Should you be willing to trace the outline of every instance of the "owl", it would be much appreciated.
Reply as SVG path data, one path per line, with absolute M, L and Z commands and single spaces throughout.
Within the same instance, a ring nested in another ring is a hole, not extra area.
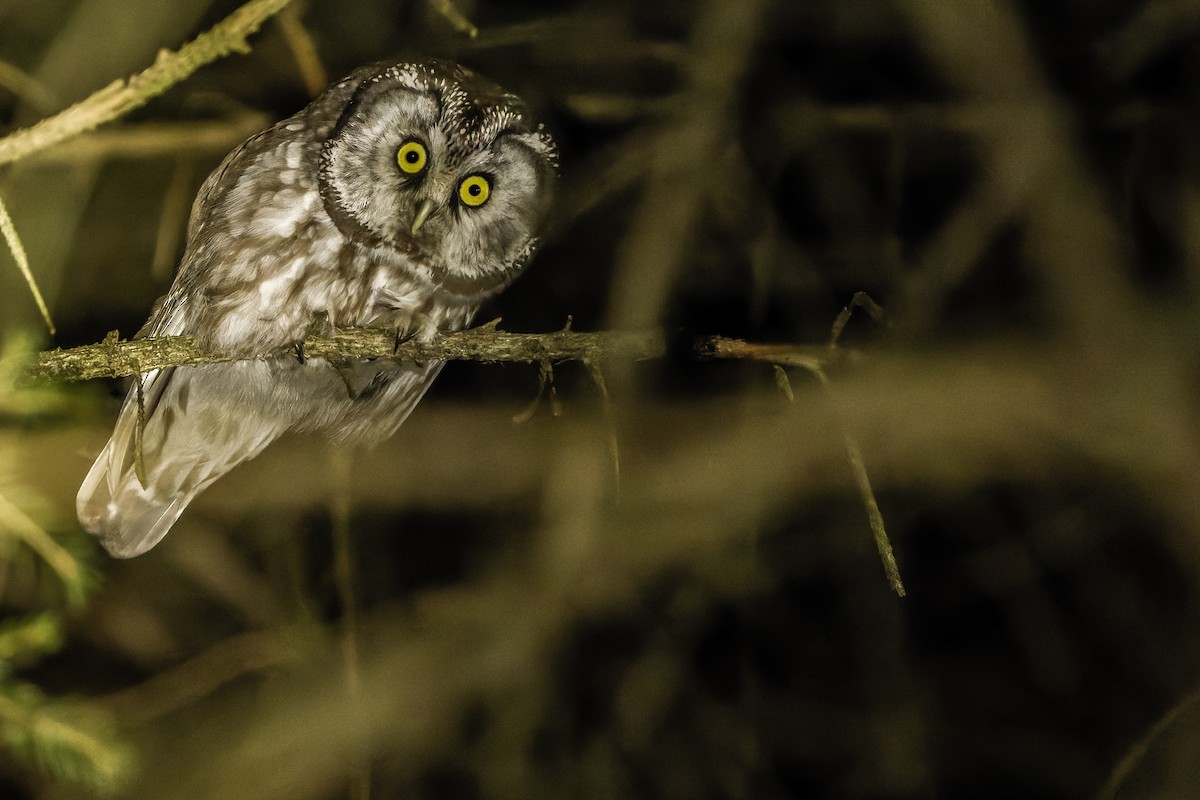
M 159 542 L 199 492 L 287 432 L 319 432 L 339 442 L 372 444 L 394 434 L 442 368 L 442 363 L 383 359 L 336 365 L 315 358 L 259 357 L 302 341 L 312 325 L 389 327 L 404 336 L 421 337 L 466 328 L 482 302 L 507 287 L 533 255 L 558 166 L 555 143 L 528 115 L 520 99 L 455 63 L 431 61 L 368 66 L 333 84 L 308 107 L 237 146 L 204 182 L 191 210 L 185 253 L 171 289 L 156 305 L 139 336 L 192 335 L 202 347 L 242 358 L 229 363 L 155 370 L 142 375 L 128 393 L 110 438 L 83 482 L 76 502 L 79 520 L 114 557 L 135 557 Z

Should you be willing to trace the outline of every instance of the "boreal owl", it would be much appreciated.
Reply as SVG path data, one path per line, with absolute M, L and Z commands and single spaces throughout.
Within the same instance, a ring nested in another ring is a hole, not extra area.
M 395 433 L 441 369 L 442 363 L 379 359 L 335 366 L 316 358 L 260 357 L 302 341 L 312 325 L 389 327 L 408 337 L 466 328 L 482 302 L 508 285 L 532 256 L 548 208 L 557 164 L 555 145 L 515 96 L 457 64 L 432 60 L 365 67 L 333 85 L 300 112 L 251 138 L 231 152 L 202 185 L 190 214 L 186 250 L 176 277 L 139 336 L 191 336 L 206 350 L 234 355 L 239 361 L 150 371 L 132 385 L 112 434 L 81 486 L 76 505 L 80 521 L 115 557 L 135 557 L 160 541 L 197 493 L 289 431 L 321 432 L 340 442 L 375 443 Z

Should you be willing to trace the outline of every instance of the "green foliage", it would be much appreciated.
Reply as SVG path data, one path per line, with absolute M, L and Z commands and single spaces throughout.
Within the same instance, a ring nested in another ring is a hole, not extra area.
M 71 616 L 84 610 L 98 583 L 79 538 L 52 535 L 56 515 L 48 513 L 45 503 L 15 477 L 17 446 L 0 429 L 0 607 L 7 613 L 15 605 L 21 612 L 0 623 L 0 747 L 28 767 L 104 795 L 117 788 L 129 771 L 129 749 L 119 741 L 111 722 L 94 703 L 56 699 L 17 677 L 16 671 L 62 649 Z M 15 336 L 0 350 L 0 418 L 14 425 L 65 406 L 60 393 L 52 389 L 19 386 L 16 377 L 28 359 L 27 339 Z
M 110 721 L 91 704 L 80 702 L 65 702 L 47 697 L 31 685 L 11 680 L 0 681 L 0 741 L 9 752 L 33 767 L 101 794 L 107 794 L 117 789 L 129 771 L 130 751 L 117 738 Z
M 60 615 L 54 612 L 43 612 L 25 617 L 0 623 L 0 663 L 8 664 L 21 659 L 36 658 L 59 650 L 64 642 L 63 620 Z

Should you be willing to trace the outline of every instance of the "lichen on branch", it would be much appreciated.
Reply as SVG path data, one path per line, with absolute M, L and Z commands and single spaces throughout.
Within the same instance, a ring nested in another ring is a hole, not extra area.
M 375 328 L 347 328 L 328 333 L 311 333 L 297 346 L 261 354 L 257 357 L 321 358 L 333 362 L 379 358 L 397 358 L 411 360 L 469 360 L 493 363 L 507 362 L 528 363 L 571 360 L 593 362 L 616 358 L 638 360 L 661 357 L 667 350 L 662 335 L 651 333 L 617 332 L 584 333 L 568 330 L 539 334 L 510 333 L 498 330 L 491 324 L 464 331 L 438 334 L 427 340 L 397 338 L 395 331 Z M 233 361 L 241 357 L 205 350 L 190 336 L 144 338 L 122 341 L 114 331 L 101 343 L 39 353 L 27 374 L 32 379 L 70 381 L 87 380 L 102 377 L 125 377 L 163 368 Z

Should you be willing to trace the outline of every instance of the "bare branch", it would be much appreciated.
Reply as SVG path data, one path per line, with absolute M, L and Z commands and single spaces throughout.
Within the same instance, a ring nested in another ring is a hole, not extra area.
M 312 333 L 301 344 L 302 355 L 336 361 L 394 357 L 413 360 L 465 360 L 489 363 L 533 363 L 579 361 L 592 364 L 615 360 L 644 360 L 665 357 L 668 344 L 660 333 L 619 331 L 583 332 L 564 330 L 547 333 L 514 333 L 498 330 L 492 323 L 464 331 L 437 334 L 428 341 L 410 340 L 397 342 L 395 330 L 371 328 L 345 328 L 328 335 Z M 100 343 L 39 353 L 26 377 L 37 380 L 80 381 L 103 377 L 125 377 L 163 368 L 245 360 L 248 356 L 206 351 L 188 336 L 120 340 L 115 330 Z M 826 368 L 854 357 L 854 352 L 822 346 L 753 343 L 722 337 L 709 337 L 697 341 L 691 351 L 696 358 L 751 360 L 816 369 Z M 257 354 L 255 358 L 295 357 L 295 348 L 290 347 L 271 353 Z
M 416 360 L 469 360 L 495 363 L 502 362 L 535 363 L 548 360 L 602 361 L 613 358 L 638 360 L 662 357 L 667 349 L 661 334 L 618 332 L 585 333 L 566 331 L 541 334 L 508 333 L 487 325 L 461 332 L 438 334 L 428 341 L 412 340 L 397 342 L 396 331 L 370 328 L 342 328 L 330 335 L 310 334 L 301 344 L 303 355 L 338 362 L 349 360 L 392 357 Z M 28 373 L 29 378 L 70 381 L 129 376 L 161 368 L 233 361 L 246 358 L 242 356 L 204 351 L 191 336 L 150 338 L 121 341 L 114 331 L 101 343 L 40 353 Z M 295 355 L 292 347 L 257 355 L 261 358 Z

